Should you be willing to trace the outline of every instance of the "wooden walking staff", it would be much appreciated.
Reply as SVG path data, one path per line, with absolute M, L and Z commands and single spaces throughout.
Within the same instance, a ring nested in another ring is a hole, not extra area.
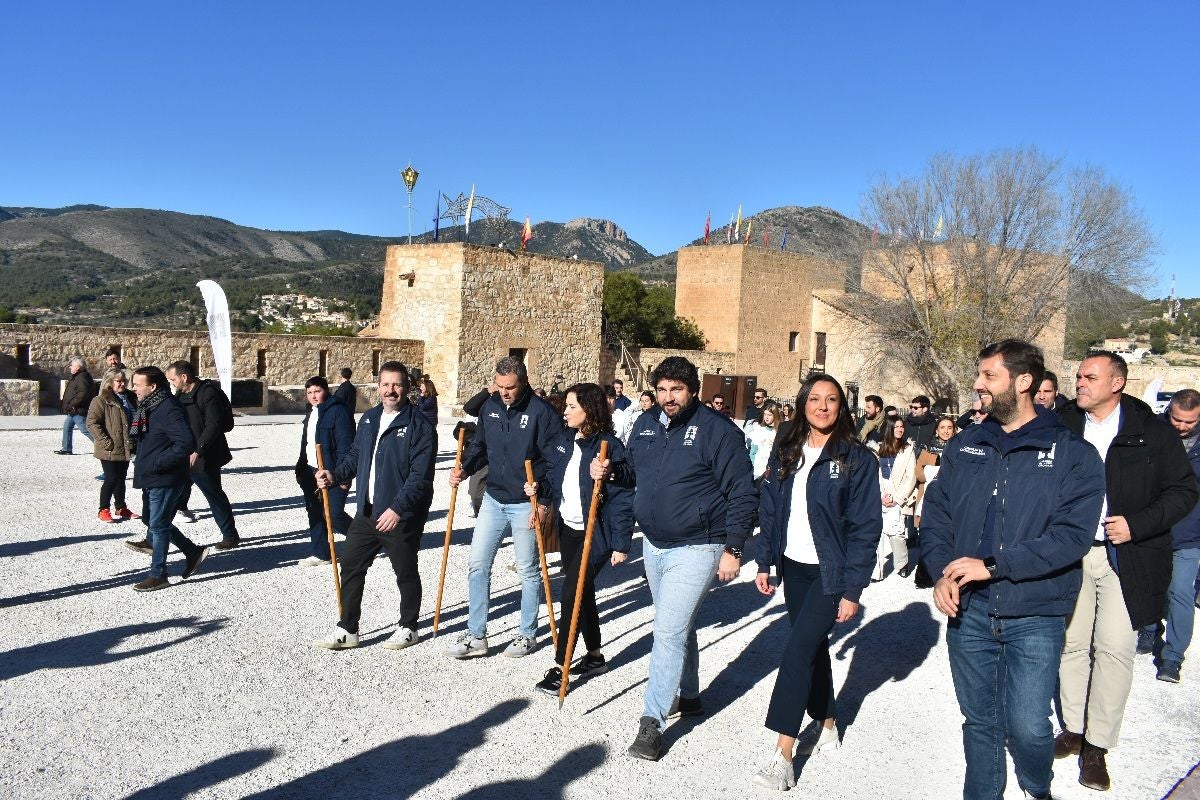
M 433 620 L 433 637 L 437 635 L 439 623 L 448 558 L 454 522 L 458 484 L 451 488 L 447 525 L 444 543 L 438 589 Z M 458 471 L 461 467 L 464 443 L 465 429 L 460 428 L 457 443 L 457 452 L 454 470 Z
M 547 604 L 550 630 L 554 647 L 557 648 L 558 639 L 548 567 L 542 536 L 541 524 L 537 524 L 534 530 Z M 535 482 L 532 461 L 527 459 L 525 463 L 525 468 L 527 480 L 531 484 Z M 531 508 L 536 520 L 538 511 L 537 495 L 530 498 Z
M 335 590 L 340 617 L 343 612 L 343 608 L 341 588 L 335 545 L 328 488 L 321 489 L 327 533 Z M 325 471 L 323 456 L 322 445 L 316 444 L 316 455 L 319 471 Z
M 578 622 L 581 600 L 588 568 L 592 538 L 603 484 L 602 480 L 594 481 L 581 558 L 580 567 L 566 647 L 558 700 L 561 710 L 568 690 L 571 660 L 578 629 Z M 598 459 L 603 463 L 608 459 L 608 441 L 601 441 Z

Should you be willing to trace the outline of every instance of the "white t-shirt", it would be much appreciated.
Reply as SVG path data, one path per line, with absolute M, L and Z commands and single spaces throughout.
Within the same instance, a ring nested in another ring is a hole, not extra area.
M 794 475 L 789 518 L 786 531 L 787 537 L 784 555 L 789 560 L 804 564 L 815 564 L 819 562 L 808 515 L 807 482 L 813 467 L 822 452 L 822 448 L 803 445 L 803 464 L 798 467 Z
M 1121 410 L 1119 404 L 1104 421 L 1098 421 L 1090 412 L 1086 414 L 1083 435 L 1084 439 L 1095 447 L 1104 462 L 1111 443 L 1119 431 L 1121 416 Z M 1094 541 L 1105 541 L 1107 537 L 1104 525 L 1104 520 L 1108 515 L 1107 496 L 1105 496 L 1102 506 Z
M 376 453 L 380 436 L 385 432 L 399 414 L 399 409 L 395 412 L 388 412 L 385 410 L 382 414 L 372 446 L 372 457 L 370 473 L 365 487 L 360 486 L 360 490 L 367 492 L 367 502 L 374 503 L 374 488 L 377 462 Z
M 572 454 L 568 462 L 563 481 L 562 499 L 559 505 L 559 513 L 562 518 L 563 524 L 575 530 L 582 530 L 585 524 L 579 477 L 580 471 L 582 450 L 575 440 L 572 444 Z
M 316 455 L 316 432 L 319 415 L 319 407 L 313 405 L 312 410 L 308 423 L 305 446 L 305 451 L 307 463 L 314 467 L 318 465 L 318 461 Z M 327 464 L 326 467 L 332 469 L 334 465 Z

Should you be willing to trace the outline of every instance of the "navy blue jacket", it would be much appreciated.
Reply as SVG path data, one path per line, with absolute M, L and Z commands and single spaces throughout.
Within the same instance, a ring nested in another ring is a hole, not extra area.
M 857 442 L 851 446 L 839 445 L 823 450 L 808 475 L 806 490 L 808 521 L 818 555 L 823 593 L 858 602 L 862 591 L 869 585 L 882 530 L 878 460 L 868 448 Z M 781 482 L 778 449 L 770 457 L 767 475 L 760 487 L 759 519 L 761 528 L 756 557 L 760 572 L 768 572 L 773 565 L 777 575 L 781 575 L 795 476 L 794 470 Z
M 195 449 L 195 440 L 182 405 L 176 397 L 169 396 L 147 416 L 146 433 L 136 442 L 136 458 L 134 462 L 134 488 L 163 488 L 185 484 L 189 479 L 189 456 Z
M 487 466 L 486 493 L 501 504 L 527 503 L 528 499 L 523 488 L 526 481 L 524 463 L 527 459 L 533 462 L 535 481 L 539 483 L 539 495 L 543 497 L 545 477 L 549 467 L 548 454 L 564 429 L 562 420 L 547 403 L 526 386 L 524 392 L 511 407 L 506 407 L 497 393 L 490 395 L 479 410 L 477 431 L 464 455 L 462 468 L 466 477 Z
M 1172 529 L 1173 544 L 1174 550 L 1200 548 L 1200 503 L 1197 503 L 1184 519 L 1174 525 Z M 1198 486 L 1200 486 L 1200 439 L 1199 437 L 1187 455 L 1197 480 Z
M 321 445 L 323 461 L 327 469 L 332 469 L 340 463 L 341 457 L 351 448 L 355 434 L 355 428 L 352 416 L 344 403 L 335 395 L 327 394 L 326 400 L 317 406 L 318 416 L 315 436 L 317 444 Z M 316 463 L 308 464 L 306 446 L 313 407 L 309 405 L 302 424 L 302 435 L 300 441 L 300 452 L 296 467 L 317 467 Z
M 1105 491 L 1104 467 L 1094 447 L 1065 427 L 1054 412 L 1038 407 L 1036 421 L 1006 452 L 1002 451 L 1002 428 L 991 418 L 963 430 L 945 445 L 937 478 L 926 486 L 921 523 L 921 561 L 932 578 L 940 579 L 947 564 L 961 556 L 978 557 L 989 503 L 996 502 L 993 551 L 997 566 L 994 579 L 988 583 L 989 614 L 996 617 L 1063 616 L 1071 614 L 1081 587 L 1080 561 L 1093 544 Z M 969 583 L 960 598 L 964 608 L 973 594 Z
M 721 543 L 740 549 L 751 532 L 758 499 L 743 432 L 726 417 L 695 401 L 665 426 L 653 410 L 640 414 L 628 438 L 625 469 L 613 471 L 624 485 L 636 485 L 634 514 L 645 536 L 658 548 L 701 543 Z
M 608 458 L 613 465 L 624 462 L 626 454 L 624 444 L 612 433 L 595 434 L 585 439 L 576 439 L 576 431 L 566 428 L 551 449 L 553 462 L 548 471 L 548 500 L 556 506 L 561 503 L 564 485 L 568 479 L 577 480 L 586 524 L 594 483 L 590 475 L 590 464 L 599 453 L 601 440 L 609 443 Z M 603 562 L 614 552 L 628 553 L 631 544 L 633 524 L 633 490 L 610 479 L 602 484 L 600 505 L 597 515 L 590 558 L 593 563 Z M 575 476 L 565 475 L 574 447 L 580 448 L 579 474 Z M 555 511 L 555 525 L 562 525 L 561 516 Z
M 409 403 L 405 403 L 389 427 L 376 438 L 383 410 L 382 404 L 376 405 L 361 416 L 353 443 L 338 462 L 333 474 L 334 484 L 345 483 L 356 477 L 360 478 L 356 493 L 358 514 L 365 513 L 365 504 L 368 500 L 368 488 L 363 486 L 369 475 L 373 459 L 379 458 L 374 487 L 369 490 L 373 518 L 377 519 L 388 508 L 399 514 L 406 529 L 421 528 L 425 524 L 433 498 L 433 480 L 437 443 L 436 429 Z

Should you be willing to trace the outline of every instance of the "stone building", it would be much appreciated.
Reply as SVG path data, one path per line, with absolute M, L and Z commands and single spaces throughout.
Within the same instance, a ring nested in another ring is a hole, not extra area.
M 388 246 L 381 309 L 377 324 L 360 335 L 368 342 L 373 335 L 424 341 L 424 369 L 449 404 L 462 404 L 490 380 L 497 359 L 511 354 L 523 358 L 529 370 L 531 385 L 548 388 L 597 379 L 600 372 L 603 271 L 602 264 L 453 242 Z

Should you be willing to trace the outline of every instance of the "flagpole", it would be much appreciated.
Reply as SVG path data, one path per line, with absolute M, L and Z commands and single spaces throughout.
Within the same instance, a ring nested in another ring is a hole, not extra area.
M 402 172 L 402 177 L 407 190 L 408 198 L 408 244 L 412 245 L 413 217 L 413 190 L 419 176 L 419 172 L 412 167 L 410 163 Z

